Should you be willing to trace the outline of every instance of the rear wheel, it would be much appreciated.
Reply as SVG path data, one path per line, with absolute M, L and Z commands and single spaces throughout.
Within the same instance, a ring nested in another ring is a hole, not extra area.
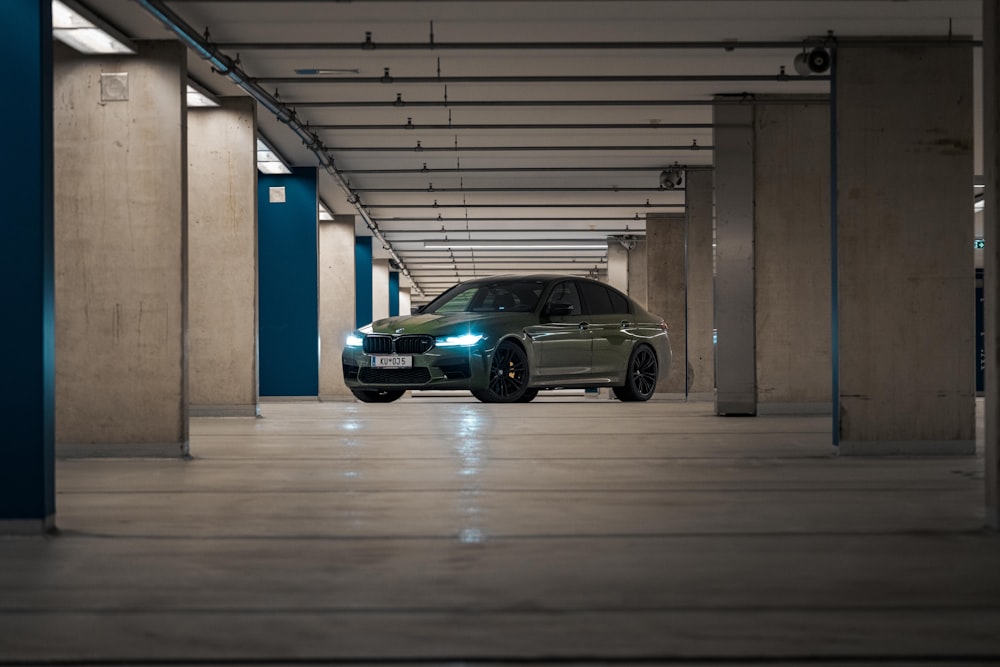
M 538 393 L 538 389 L 527 389 L 522 396 L 517 402 L 522 403 L 527 403 L 532 401 L 536 397 Z
M 398 399 L 406 392 L 401 390 L 365 390 L 352 388 L 351 391 L 358 400 L 367 403 L 388 403 Z
M 512 342 L 501 342 L 493 354 L 489 370 L 488 387 L 484 390 L 472 390 L 473 395 L 479 400 L 487 403 L 497 402 L 504 403 L 521 402 L 525 401 L 529 391 L 527 387 L 528 377 L 528 366 L 526 353 L 520 346 Z
M 625 385 L 613 388 L 614 395 L 621 401 L 648 401 L 655 392 L 658 374 L 658 365 L 656 357 L 652 349 L 645 345 L 640 345 L 633 350 L 630 356 L 626 371 Z

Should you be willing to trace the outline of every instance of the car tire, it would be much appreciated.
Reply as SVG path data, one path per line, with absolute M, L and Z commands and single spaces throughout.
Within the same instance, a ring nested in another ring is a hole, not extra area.
M 527 356 L 524 350 L 518 344 L 508 341 L 499 344 L 493 354 L 490 363 L 487 388 L 482 390 L 472 390 L 473 395 L 479 400 L 486 403 L 512 403 L 522 401 L 529 391 L 527 386 L 529 377 Z
M 356 398 L 361 401 L 367 403 L 387 403 L 392 402 L 400 398 L 406 392 L 402 390 L 365 390 L 352 388 L 351 391 Z
M 639 345 L 631 352 L 626 370 L 625 385 L 612 387 L 615 396 L 622 401 L 648 401 L 655 393 L 658 374 L 658 363 L 654 352 L 648 345 Z
M 538 389 L 527 389 L 521 397 L 517 402 L 522 403 L 527 403 L 532 401 L 538 394 Z

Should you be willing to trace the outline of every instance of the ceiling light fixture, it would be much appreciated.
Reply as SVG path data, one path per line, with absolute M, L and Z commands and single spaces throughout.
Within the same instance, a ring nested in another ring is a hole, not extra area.
M 275 150 L 264 140 L 258 136 L 257 143 L 257 151 L 256 158 L 258 170 L 262 173 L 269 174 L 290 174 L 291 170 L 287 164 Z
M 87 9 L 72 0 L 52 0 L 51 4 L 53 37 L 59 41 L 82 53 L 89 54 L 136 54 L 136 48 L 129 39 Z
M 187 84 L 186 93 L 186 99 L 187 107 L 192 108 L 203 108 L 220 107 L 219 99 L 212 93 L 196 82 L 189 80 Z
M 551 241 L 491 241 L 487 240 L 475 241 L 445 241 L 424 241 L 424 249 L 431 250 L 580 250 L 607 250 L 607 241 L 577 241 L 573 240 Z

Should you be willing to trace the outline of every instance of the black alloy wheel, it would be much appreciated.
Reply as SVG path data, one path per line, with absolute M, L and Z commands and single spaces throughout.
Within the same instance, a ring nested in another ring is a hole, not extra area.
M 402 390 L 366 390 L 351 388 L 351 391 L 358 400 L 367 403 L 387 403 L 392 402 L 400 398 L 406 392 Z
M 518 345 L 511 342 L 501 342 L 493 354 L 489 370 L 488 387 L 484 390 L 473 390 L 473 395 L 482 402 L 495 402 L 504 403 L 521 402 L 528 393 L 527 385 L 528 379 L 528 366 L 526 352 Z
M 648 401 L 655 392 L 658 374 L 658 364 L 655 354 L 649 346 L 641 345 L 632 350 L 626 371 L 625 385 L 613 388 L 614 395 L 621 401 Z

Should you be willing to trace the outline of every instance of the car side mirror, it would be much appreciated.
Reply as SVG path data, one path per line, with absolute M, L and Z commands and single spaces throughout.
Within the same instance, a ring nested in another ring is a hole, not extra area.
M 546 308 L 546 314 L 550 316 L 566 316 L 572 314 L 573 308 L 572 304 L 560 302 L 552 302 Z

